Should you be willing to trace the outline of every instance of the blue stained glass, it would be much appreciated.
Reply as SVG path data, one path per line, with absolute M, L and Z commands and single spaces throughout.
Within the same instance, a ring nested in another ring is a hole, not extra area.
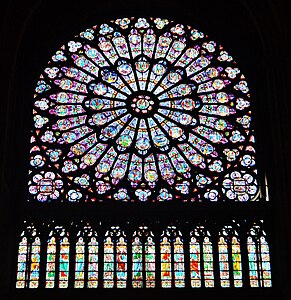
M 160 201 L 160 191 L 154 188 L 159 180 L 166 190 L 175 190 L 171 197 L 165 197 L 163 201 L 252 201 L 257 199 L 258 185 L 252 123 L 250 108 L 250 95 L 247 82 L 234 60 L 222 47 L 198 30 L 186 25 L 156 18 L 124 18 L 97 25 L 80 33 L 55 53 L 37 82 L 34 105 L 34 124 L 30 157 L 31 171 L 29 189 L 32 198 L 41 202 L 66 200 L 72 202 L 104 200 L 143 201 Z M 89 176 L 85 185 L 79 182 L 85 176 Z M 63 183 L 69 181 L 74 187 L 69 189 Z M 121 189 L 125 190 L 126 197 L 119 197 Z M 43 145 L 50 148 L 44 152 L 40 151 Z M 202 185 L 198 180 L 208 178 Z M 127 189 L 128 182 L 132 189 L 132 193 Z

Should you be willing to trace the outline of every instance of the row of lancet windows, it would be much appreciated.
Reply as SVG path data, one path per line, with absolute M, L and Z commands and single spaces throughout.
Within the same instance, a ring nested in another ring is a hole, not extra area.
M 17 280 L 16 288 L 36 288 L 44 286 L 46 288 L 66 288 L 70 287 L 79 288 L 95 288 L 99 287 L 110 288 L 124 288 L 128 287 L 139 288 L 171 287 L 182 288 L 186 287 L 199 288 L 203 287 L 210 288 L 215 286 L 215 276 L 219 276 L 220 287 L 242 287 L 248 285 L 252 287 L 272 287 L 269 249 L 266 234 L 259 223 L 253 225 L 247 233 L 243 246 L 235 226 L 224 226 L 219 232 L 219 236 L 214 239 L 210 232 L 203 226 L 198 226 L 191 231 L 186 243 L 181 232 L 174 226 L 168 226 L 158 239 L 146 226 L 140 226 L 129 239 L 119 227 L 111 227 L 100 240 L 96 232 L 90 225 L 84 226 L 73 240 L 68 232 L 63 226 L 55 226 L 50 232 L 45 246 L 37 229 L 32 225 L 28 226 L 22 233 L 18 248 Z M 242 259 L 246 259 L 247 270 L 243 268 Z

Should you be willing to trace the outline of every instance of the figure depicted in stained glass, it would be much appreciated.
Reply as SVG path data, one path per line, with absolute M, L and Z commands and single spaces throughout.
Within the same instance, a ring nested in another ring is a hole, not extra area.
M 214 287 L 214 276 L 213 257 L 213 250 L 212 243 L 207 235 L 205 238 L 204 236 L 203 247 L 203 255 L 204 275 L 204 281 L 205 287 Z
M 196 237 L 191 237 L 190 248 L 190 266 L 191 286 L 194 287 L 201 287 L 201 273 L 200 266 L 201 268 L 200 257 L 200 244 Z
M 125 288 L 131 286 L 135 288 L 153 288 L 159 286 L 166 288 L 186 288 L 185 272 L 190 275 L 191 288 L 205 288 L 214 287 L 214 273 L 219 274 L 219 284 L 222 288 L 247 286 L 248 282 L 243 281 L 242 257 L 240 229 L 240 224 L 234 220 L 232 224 L 225 225 L 218 233 L 217 239 L 211 235 L 204 225 L 197 225 L 190 233 L 188 264 L 184 256 L 184 243 L 182 233 L 174 226 L 168 226 L 162 233 L 160 240 L 160 267 L 157 266 L 154 236 L 147 226 L 140 226 L 132 235 L 132 242 L 128 244 L 125 233 L 117 226 L 112 226 L 105 234 L 103 256 L 99 258 L 99 246 L 96 233 L 88 223 L 77 231 L 75 249 L 70 243 L 69 234 L 63 226 L 53 226 L 49 234 L 46 247 L 46 260 L 44 260 L 45 284 L 45 288 L 69 288 L 69 277 L 73 278 L 72 283 L 74 288 L 98 288 L 98 267 L 99 259 L 101 260 L 103 287 L 108 288 Z M 248 271 L 250 287 L 271 287 L 272 283 L 269 247 L 267 237 L 263 227 L 263 221 L 253 224 L 247 234 L 247 247 Z M 40 234 L 33 225 L 26 226 L 19 239 L 16 288 L 37 288 L 41 286 L 40 279 L 40 250 L 41 245 Z M 69 268 L 70 260 L 70 251 L 74 253 L 73 268 Z M 213 240 L 217 240 L 217 254 L 213 253 Z M 159 283 L 156 274 L 157 269 L 161 272 Z M 131 273 L 131 282 L 128 282 L 128 271 Z M 218 259 L 218 265 L 214 260 L 214 254 Z M 131 256 L 128 256 L 129 247 L 131 247 Z M 132 268 L 128 270 L 128 264 Z
M 61 226 L 56 226 L 50 231 L 47 246 L 47 251 L 46 274 L 46 281 L 45 288 L 52 288 L 56 287 L 61 288 L 68 288 L 69 272 L 70 248 L 70 244 L 68 234 L 65 229 Z M 56 272 L 58 272 L 58 280 L 56 283 Z
M 171 256 L 171 247 L 170 242 L 169 242 L 167 237 L 163 237 L 160 248 L 161 258 L 161 283 L 162 287 L 171 287 L 172 275 Z
M 46 288 L 54 288 L 55 284 L 55 280 L 56 264 L 56 240 L 54 236 L 53 236 L 49 239 L 47 249 L 47 256 L 46 275 Z
M 34 127 L 31 139 L 30 173 L 29 190 L 32 197 L 39 201 L 92 201 L 110 199 L 118 201 L 167 201 L 175 200 L 190 201 L 242 201 L 255 200 L 258 193 L 257 173 L 255 163 L 254 133 L 251 124 L 251 97 L 246 79 L 228 52 L 203 33 L 189 26 L 158 18 L 124 18 L 95 26 L 82 32 L 64 45 L 56 52 L 40 77 L 35 90 L 34 113 Z M 161 188 L 156 188 L 158 181 L 163 183 Z
M 220 283 L 222 287 L 229 287 L 233 285 L 235 287 L 243 287 L 242 274 L 241 251 L 239 237 L 238 233 L 237 228 L 239 228 L 239 224 L 234 224 L 232 225 L 227 225 L 223 227 L 220 233 L 220 236 L 218 244 L 219 255 L 220 277 Z
M 31 225 L 26 225 L 26 227 L 21 234 L 21 238 L 19 242 L 18 249 L 17 277 L 16 284 L 16 288 L 38 288 L 39 286 L 40 257 L 40 250 L 41 244 L 40 239 L 40 235 L 36 228 L 35 228 L 33 224 L 29 224 Z
M 120 237 L 116 245 L 116 269 L 117 287 L 120 288 L 124 288 L 126 287 L 127 273 L 127 244 L 124 239 L 124 237 Z
M 85 243 L 83 239 L 83 237 L 79 237 L 76 245 L 75 266 L 75 287 L 78 288 L 83 288 L 84 286 L 84 279 L 85 259 Z
M 209 287 L 214 287 L 214 277 L 213 258 L 212 243 L 210 239 L 211 236 L 209 231 L 205 229 L 205 227 L 199 224 L 190 234 L 191 238 L 190 243 L 190 270 L 191 286 L 192 288 Z M 201 279 L 204 278 L 204 281 Z
M 266 239 L 266 234 L 262 227 L 261 221 L 260 223 L 256 224 L 250 229 L 249 234 L 247 241 L 248 253 L 249 266 L 249 270 L 250 286 L 253 287 L 272 287 L 271 273 L 270 256 L 268 243 Z
M 74 288 L 85 288 L 85 274 L 87 274 L 87 288 L 98 288 L 98 248 L 97 233 L 93 230 L 89 224 L 88 224 L 78 232 L 75 253 L 75 281 Z
M 234 286 L 237 287 L 241 287 L 243 286 L 242 273 L 241 251 L 240 247 L 240 243 L 237 236 L 233 236 L 232 239 L 232 254 L 233 272 Z
M 185 287 L 185 279 L 184 260 L 184 248 L 183 243 L 180 237 L 177 237 L 174 242 L 174 271 L 175 287 L 179 287 L 180 288 Z
M 96 236 L 96 233 L 94 233 L 95 236 L 91 237 L 90 236 L 90 240 L 88 244 L 88 288 L 97 288 L 98 284 L 98 242 Z
M 127 288 L 127 244 L 124 233 L 120 229 L 119 227 L 112 226 L 110 230 L 106 232 L 106 238 L 104 242 L 104 263 L 103 286 L 106 288 L 111 288 L 115 287 L 120 288 Z
M 22 237 L 22 238 L 19 244 L 18 251 L 18 256 L 17 273 L 17 277 L 16 288 L 24 288 L 26 285 L 26 273 L 27 253 L 27 237 Z
M 133 236 L 132 249 L 132 286 L 135 288 L 143 288 L 141 287 L 151 288 L 155 287 L 155 244 L 153 240 L 153 232 L 149 231 L 147 226 L 140 226 L 138 230 L 134 232 Z
M 32 242 L 31 249 L 31 254 L 30 259 L 31 263 L 30 270 L 30 276 L 29 281 L 30 279 L 29 286 L 31 288 L 37 288 L 39 285 L 39 281 L 40 261 L 40 245 L 41 247 L 40 239 L 39 237 L 35 237 L 34 241 Z
M 228 247 L 227 242 L 226 242 L 224 237 L 220 237 L 218 244 L 219 256 L 220 276 L 221 282 L 221 286 L 224 287 L 228 287 L 230 286 L 229 273 L 228 251 Z
M 66 288 L 68 287 L 69 267 L 69 250 L 70 246 L 69 241 L 67 237 L 64 237 L 60 242 L 60 250 L 59 269 L 59 287 L 62 288 Z
M 161 265 L 161 286 L 164 288 L 168 288 L 175 287 L 180 288 L 185 286 L 184 256 L 184 248 L 183 243 L 182 236 L 181 232 L 177 230 L 175 226 L 168 226 L 166 230 L 162 234 L 160 245 Z

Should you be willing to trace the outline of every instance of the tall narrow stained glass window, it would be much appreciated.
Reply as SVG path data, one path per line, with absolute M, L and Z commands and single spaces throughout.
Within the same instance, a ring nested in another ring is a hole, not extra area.
M 199 238 L 195 236 L 191 236 L 190 247 L 190 271 L 191 283 L 191 287 L 195 287 L 200 288 L 201 286 L 201 260 L 200 256 L 201 250 L 201 245 L 199 241 Z
M 26 273 L 27 253 L 27 237 L 25 236 L 23 236 L 19 244 L 18 251 L 18 255 L 17 274 L 17 278 L 16 287 L 19 288 L 24 288 L 26 284 Z
M 203 256 L 204 276 L 204 281 L 205 287 L 214 287 L 214 275 L 213 256 L 213 250 L 212 243 L 208 235 L 207 234 L 204 238 L 203 243 Z
M 155 288 L 155 244 L 153 238 L 153 233 L 145 226 L 140 226 L 138 230 L 133 234 L 132 251 L 132 286 L 135 288 L 140 288 L 144 287 L 149 288 Z
M 126 288 L 127 284 L 127 243 L 125 238 L 125 234 L 121 231 L 119 227 L 112 226 L 110 230 L 106 232 L 104 244 L 104 266 L 103 283 L 105 288 L 111 288 L 115 287 L 120 288 Z
M 39 286 L 39 282 L 40 262 L 40 247 L 41 245 L 39 236 L 36 236 L 34 240 L 31 245 L 31 251 L 30 262 L 31 260 L 29 279 L 29 287 L 32 288 L 36 288 Z
M 221 286 L 224 287 L 228 287 L 230 286 L 229 273 L 229 266 L 228 247 L 227 242 L 225 238 L 225 237 L 220 236 L 218 244 L 219 257 L 220 277 Z
M 91 236 L 88 245 L 88 282 L 87 287 L 90 288 L 97 288 L 98 284 L 98 242 L 96 236 Z
M 76 245 L 75 264 L 75 288 L 83 288 L 84 286 L 84 281 L 85 261 L 85 245 L 84 238 L 81 236 L 79 236 Z
M 29 225 L 22 233 L 18 248 L 17 278 L 16 284 L 16 288 L 23 288 L 27 287 L 32 288 L 37 288 L 39 285 L 40 256 L 40 248 L 41 244 L 40 240 L 40 236 L 36 229 L 33 225 Z
M 69 241 L 67 236 L 65 236 L 61 238 L 60 243 L 60 249 L 59 268 L 59 287 L 62 288 L 66 288 L 68 287 L 69 269 L 69 254 L 70 246 Z
M 192 288 L 209 287 L 214 287 L 214 277 L 213 254 L 212 243 L 210 239 L 210 235 L 209 231 L 205 229 L 205 227 L 200 225 L 195 228 L 190 234 L 190 268 L 191 286 Z
M 75 281 L 74 288 L 84 288 L 87 283 L 87 288 L 97 288 L 98 284 L 98 248 L 97 233 L 87 224 L 82 230 L 78 232 L 77 237 L 75 257 Z
M 241 255 L 240 244 L 238 236 L 238 232 L 231 226 L 225 226 L 220 233 L 218 244 L 219 257 L 220 279 L 220 283 L 222 287 L 228 287 L 232 286 L 237 287 L 242 287 L 243 284 L 242 279 L 242 270 Z M 236 226 L 240 226 L 237 223 Z
M 184 251 L 183 241 L 181 232 L 177 230 L 176 226 L 168 226 L 161 236 L 160 248 L 161 262 L 161 287 L 166 288 L 176 287 L 180 288 L 185 286 L 185 282 Z
M 55 228 L 50 232 L 47 245 L 47 253 L 46 276 L 46 283 L 45 288 L 52 288 L 56 287 L 63 288 L 68 288 L 69 270 L 69 261 L 70 245 L 69 241 L 68 234 L 65 229 L 61 226 L 55 226 Z
M 261 222 L 255 225 L 250 229 L 249 234 L 247 239 L 248 255 L 249 265 L 249 269 L 250 287 L 272 287 L 271 274 L 270 255 L 269 251 L 269 247 L 268 243 L 266 239 L 266 235 L 265 231 L 261 228 L 263 223 Z
M 234 286 L 237 287 L 243 287 L 242 270 L 241 251 L 240 242 L 237 236 L 233 236 L 232 239 L 232 247 L 231 245 L 232 254 L 233 274 Z
M 251 98 L 247 82 L 231 55 L 221 46 L 200 31 L 189 26 L 158 18 L 125 18 L 111 21 L 85 30 L 66 43 L 56 52 L 40 77 L 35 90 L 34 115 L 34 126 L 31 141 L 31 165 L 29 186 L 30 200 L 45 201 L 93 202 L 98 201 L 197 201 L 256 201 L 259 190 L 255 160 L 254 135 L 251 123 Z M 162 183 L 163 188 L 156 188 L 157 182 Z

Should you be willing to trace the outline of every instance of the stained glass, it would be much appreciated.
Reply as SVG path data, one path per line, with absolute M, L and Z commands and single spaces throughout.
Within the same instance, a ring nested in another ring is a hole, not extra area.
M 260 245 L 261 263 L 260 267 L 261 275 L 261 285 L 265 287 L 270 287 L 272 286 L 271 277 L 271 267 L 270 262 L 269 247 L 267 242 L 264 236 L 261 236 L 259 241 Z
M 104 248 L 104 255 L 101 260 L 102 265 L 103 287 L 108 288 L 125 288 L 129 286 L 136 288 L 153 288 L 159 285 L 163 288 L 183 288 L 188 286 L 185 277 L 185 271 L 190 280 L 191 288 L 214 287 L 214 273 L 219 273 L 220 287 L 241 287 L 248 284 L 243 282 L 242 255 L 239 232 L 240 224 L 233 220 L 234 224 L 223 226 L 217 237 L 218 245 L 218 264 L 214 265 L 213 238 L 206 226 L 198 225 L 190 234 L 188 262 L 185 262 L 184 251 L 184 244 L 182 234 L 175 226 L 168 226 L 162 233 L 160 239 L 160 270 L 156 263 L 156 251 L 153 232 L 145 226 L 140 226 L 132 235 L 130 257 L 128 253 L 126 234 L 117 226 L 113 226 L 105 233 Z M 75 252 L 74 267 L 69 271 L 70 255 L 70 248 L 69 235 L 63 226 L 55 226 L 49 234 L 46 250 L 47 250 L 45 288 L 67 288 L 69 284 L 69 276 L 73 278 L 73 288 L 97 288 L 99 275 L 98 264 L 99 247 L 97 239 L 97 234 L 88 224 L 80 229 L 76 236 Z M 262 227 L 263 221 L 254 224 L 247 233 L 247 253 L 250 287 L 272 287 L 270 252 L 266 234 Z M 22 232 L 18 248 L 18 258 L 16 288 L 38 288 L 40 284 L 40 235 L 33 226 L 27 226 L 26 230 Z M 131 277 L 132 282 L 128 283 L 128 262 L 130 267 Z M 160 272 L 160 282 L 158 282 L 155 273 L 158 268 Z
M 177 230 L 175 226 L 168 226 L 166 230 L 163 232 L 161 241 L 160 245 L 161 265 L 161 286 L 164 288 L 171 288 L 172 286 L 180 288 L 185 286 L 185 281 L 184 258 L 184 248 L 183 243 L 182 236 L 181 232 Z
M 241 287 L 243 286 L 242 275 L 242 270 L 241 255 L 240 244 L 237 238 L 238 237 L 233 237 L 232 240 L 232 256 L 233 270 L 234 286 L 237 287 Z
M 184 249 L 182 240 L 178 236 L 174 242 L 174 277 L 175 287 L 176 287 L 180 288 L 185 287 L 185 280 L 184 261 Z
M 209 231 L 205 229 L 205 227 L 199 224 L 194 230 L 190 232 L 190 237 L 191 237 L 189 246 L 190 246 L 189 252 L 190 256 L 190 272 L 191 286 L 192 288 L 209 287 L 214 287 L 214 275 L 213 258 L 213 254 L 212 243 L 210 239 L 211 236 Z
M 220 283 L 222 287 L 228 287 L 232 286 L 237 287 L 243 287 L 242 276 L 242 270 L 241 255 L 240 242 L 238 238 L 238 231 L 234 228 L 238 228 L 240 225 L 233 220 L 235 226 L 228 225 L 223 227 L 220 234 L 218 245 L 219 256 L 220 278 Z
M 60 242 L 60 249 L 59 268 L 59 287 L 62 288 L 66 288 L 68 287 L 69 269 L 69 248 L 70 246 L 69 241 L 67 237 L 64 237 Z
M 113 288 L 114 286 L 114 246 L 112 241 L 110 237 L 107 237 L 107 238 L 104 244 L 104 278 L 103 276 L 104 286 L 106 288 Z
M 86 276 L 87 278 L 87 288 L 98 288 L 98 247 L 97 234 L 88 223 L 80 230 L 77 235 L 77 239 L 75 251 L 75 279 L 74 288 L 85 288 Z
M 88 288 L 97 288 L 98 284 L 98 243 L 96 239 L 96 237 L 91 237 L 90 241 L 88 245 Z
M 203 243 L 203 256 L 204 276 L 204 281 L 205 287 L 214 287 L 214 277 L 213 260 L 213 256 L 212 243 L 209 238 L 210 237 L 205 237 Z
M 167 237 L 164 237 L 162 240 L 160 247 L 161 259 L 161 286 L 164 288 L 170 288 L 172 285 L 172 275 L 171 256 L 171 246 L 169 241 Z
M 155 286 L 155 244 L 152 237 L 148 237 L 146 242 L 145 243 L 145 259 L 146 287 L 149 288 L 154 288 Z
M 47 246 L 47 251 L 46 274 L 46 281 L 45 288 L 52 288 L 56 287 L 61 288 L 68 288 L 69 270 L 69 261 L 70 245 L 67 233 L 63 226 L 55 226 L 53 230 L 50 232 L 48 241 Z
M 26 274 L 27 254 L 27 237 L 23 237 L 19 244 L 18 251 L 18 256 L 17 273 L 17 277 L 16 288 L 24 288 L 26 284 Z
M 201 271 L 200 252 L 200 244 L 195 237 L 191 237 L 190 248 L 190 269 L 191 283 L 191 287 L 201 287 Z
M 133 236 L 132 249 L 132 286 L 135 288 L 140 288 L 144 287 L 144 281 L 146 288 L 151 288 L 155 287 L 155 244 L 153 240 L 153 233 L 149 231 L 146 226 L 141 226 L 138 231 L 134 232 Z
M 254 225 L 250 231 L 250 235 L 247 240 L 248 253 L 249 265 L 249 269 L 250 287 L 272 287 L 270 258 L 268 242 L 266 240 L 265 236 L 266 236 L 265 232 L 261 229 L 260 225 Z
M 79 238 L 76 244 L 75 266 L 75 288 L 83 288 L 84 286 L 84 278 L 85 264 L 84 266 L 85 260 L 85 243 L 83 239 L 83 237 L 79 237 Z
M 220 280 L 222 288 L 223 287 L 229 287 L 230 285 L 229 274 L 229 270 L 228 251 L 228 246 L 224 238 L 225 237 L 220 237 L 218 245 L 219 255 L 220 276 Z
M 18 246 L 17 272 L 16 281 L 16 288 L 37 288 L 39 285 L 39 279 L 40 257 L 40 246 L 41 246 L 39 234 L 33 224 L 25 225 L 25 229 L 21 232 L 21 239 Z
M 102 201 L 112 199 L 116 201 L 217 201 L 221 200 L 242 201 L 255 200 L 258 193 L 258 187 L 253 133 L 250 107 L 251 99 L 247 82 L 234 60 L 225 49 L 200 31 L 189 26 L 158 18 L 123 18 L 94 26 L 82 32 L 56 51 L 36 84 L 33 109 L 34 125 L 31 140 L 29 191 L 32 199 L 43 202 L 61 201 L 78 202 Z M 156 188 L 158 180 L 163 188 Z
M 139 288 L 143 287 L 143 272 L 142 274 L 143 266 L 143 253 L 142 244 L 139 238 L 140 237 L 135 237 L 135 238 L 132 244 L 132 269 L 133 267 L 132 277 L 133 287 L 135 288 Z
M 255 243 L 251 237 L 248 237 L 248 242 L 247 240 L 248 246 L 248 253 L 249 267 L 249 271 L 250 283 L 251 287 L 259 287 L 258 275 L 257 256 L 256 252 L 257 252 Z
M 53 236 L 49 239 L 47 247 L 47 255 L 46 274 L 46 288 L 54 288 L 55 284 L 56 263 L 56 240 L 54 236 Z
M 30 267 L 29 287 L 30 288 L 37 288 L 39 285 L 39 280 L 40 260 L 40 245 L 41 247 L 40 238 L 38 237 L 36 237 L 31 246 Z
M 117 288 L 126 288 L 127 276 L 127 244 L 124 239 L 123 237 L 120 237 L 116 245 L 116 272 L 117 284 Z
M 106 236 L 107 236 L 104 242 L 104 263 L 103 286 L 106 288 L 111 288 L 115 287 L 120 288 L 127 288 L 127 244 L 124 233 L 117 227 L 113 226 L 110 231 L 107 231 Z

